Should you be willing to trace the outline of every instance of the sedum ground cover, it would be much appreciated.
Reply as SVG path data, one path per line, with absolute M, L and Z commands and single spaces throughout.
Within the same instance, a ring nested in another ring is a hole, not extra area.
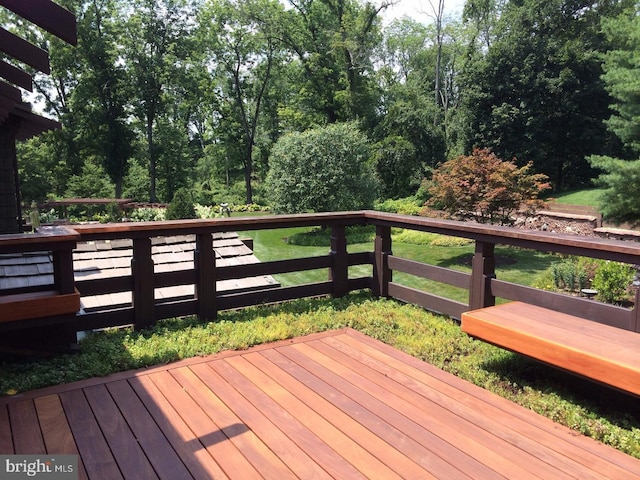
M 110 330 L 91 334 L 81 342 L 81 353 L 25 362 L 4 361 L 0 366 L 0 395 L 9 395 L 46 386 L 174 361 L 184 358 L 215 353 L 227 349 L 242 349 L 256 344 L 349 326 L 522 405 L 640 459 L 640 421 L 634 399 L 589 382 L 580 380 L 466 336 L 455 321 L 425 311 L 418 307 L 389 300 L 374 299 L 367 293 L 355 293 L 341 299 L 322 299 L 300 300 L 272 306 L 263 306 L 221 313 L 216 322 L 202 323 L 193 318 L 162 321 L 149 330 L 137 332 L 128 329 Z

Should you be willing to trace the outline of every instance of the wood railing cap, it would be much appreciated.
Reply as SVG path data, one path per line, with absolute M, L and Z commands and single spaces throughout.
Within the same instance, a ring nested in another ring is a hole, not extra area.
M 41 250 L 45 250 L 58 243 L 71 242 L 74 244 L 81 239 L 80 234 L 73 229 L 67 226 L 46 226 L 39 228 L 36 233 L 6 234 L 0 235 L 0 252 L 8 249 L 15 250 L 15 246 L 22 247 L 23 251 Z

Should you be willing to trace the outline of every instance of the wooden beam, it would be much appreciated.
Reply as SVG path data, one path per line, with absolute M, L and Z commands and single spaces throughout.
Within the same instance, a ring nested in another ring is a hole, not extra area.
M 46 74 L 50 74 L 49 58 L 47 52 L 33 45 L 25 40 L 0 27 L 0 51 L 4 52 L 13 58 L 29 65 Z
M 22 102 L 22 96 L 20 90 L 17 88 L 12 86 L 1 80 L 0 81 L 0 95 L 8 99 L 13 102 L 20 103 Z
M 0 77 L 4 78 L 9 82 L 14 84 L 28 91 L 33 91 L 32 76 L 18 68 L 1 60 L 0 61 Z
M 64 8 L 49 0 L 0 0 L 0 4 L 10 10 L 27 20 L 35 24 L 68 43 L 73 45 L 77 45 L 77 29 L 75 16 L 70 12 Z

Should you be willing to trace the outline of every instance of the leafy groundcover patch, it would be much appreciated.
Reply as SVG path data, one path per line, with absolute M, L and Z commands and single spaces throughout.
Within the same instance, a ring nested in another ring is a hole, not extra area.
M 462 333 L 456 321 L 430 313 L 418 307 L 384 299 L 374 299 L 367 293 L 354 293 L 344 298 L 300 300 L 271 306 L 264 306 L 220 313 L 217 322 L 202 323 L 193 318 L 162 321 L 152 328 L 137 332 L 127 329 L 109 330 L 89 334 L 81 343 L 81 351 L 76 354 L 36 360 L 4 361 L 0 366 L 0 394 L 8 395 L 56 384 L 105 375 L 116 372 L 170 362 L 189 357 L 211 354 L 228 349 L 244 349 L 254 345 L 344 327 L 351 327 L 548 417 L 640 459 L 640 424 L 636 404 L 637 400 L 587 381 L 582 380 L 471 338 Z

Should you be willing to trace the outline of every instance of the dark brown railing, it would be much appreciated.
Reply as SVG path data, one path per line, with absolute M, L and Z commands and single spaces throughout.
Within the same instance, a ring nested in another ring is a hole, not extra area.
M 496 297 L 527 302 L 629 330 L 640 331 L 638 308 L 629 309 L 581 298 L 541 290 L 501 280 L 495 275 L 495 245 L 509 245 L 527 249 L 618 261 L 633 264 L 640 264 L 640 244 L 636 243 L 493 226 L 367 211 L 351 212 L 193 220 L 74 226 L 67 234 L 75 241 L 131 239 L 133 243 L 132 274 L 124 277 L 75 281 L 74 286 L 84 296 L 132 292 L 131 306 L 89 312 L 77 316 L 77 330 L 85 330 L 133 324 L 137 328 L 150 326 L 160 319 L 194 314 L 205 320 L 215 319 L 218 311 L 292 299 L 325 295 L 342 296 L 353 290 L 370 289 L 377 296 L 388 297 L 419 305 L 427 309 L 457 318 L 466 310 L 494 305 Z M 257 264 L 217 267 L 212 247 L 212 233 L 261 230 L 302 226 L 322 226 L 332 229 L 327 255 L 264 262 Z M 475 249 L 470 273 L 426 264 L 393 255 L 391 228 L 401 228 L 475 240 Z M 195 234 L 196 246 L 193 269 L 165 273 L 155 272 L 152 256 L 152 237 Z M 310 284 L 278 287 L 241 293 L 216 291 L 216 281 L 327 268 L 328 280 Z M 469 291 L 468 302 L 460 302 L 395 282 L 392 277 L 397 271 L 447 284 Z M 370 252 L 348 253 L 345 227 L 368 224 L 376 227 L 376 238 Z M 154 299 L 154 289 L 174 285 L 194 285 L 195 293 L 192 298 L 161 302 Z M 55 247 L 56 255 L 65 261 L 57 267 L 64 276 L 69 276 L 69 263 L 75 243 L 57 242 Z M 40 236 L 26 245 L 32 248 L 35 241 L 41 250 L 54 250 L 54 234 Z M 349 277 L 349 266 L 370 265 L 372 274 L 353 278 Z M 0 253 L 5 252 L 5 244 L 0 238 Z M 59 245 L 64 245 L 67 251 L 60 253 Z M 15 240 L 11 245 L 12 252 L 17 248 Z

